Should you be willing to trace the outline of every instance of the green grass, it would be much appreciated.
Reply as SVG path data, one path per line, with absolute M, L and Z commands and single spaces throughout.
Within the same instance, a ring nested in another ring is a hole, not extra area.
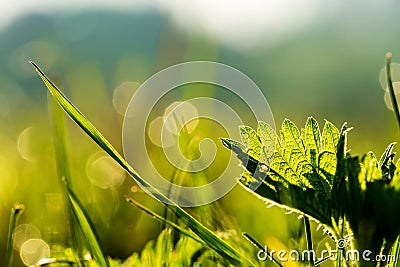
M 168 198 L 159 192 L 136 172 L 123 158 L 117 151 L 90 122 L 85 117 L 61 92 L 46 76 L 35 63 L 31 62 L 35 69 L 53 97 L 63 109 L 80 127 L 89 136 L 106 152 L 134 178 L 136 182 L 143 186 L 153 195 L 165 202 L 169 202 Z M 238 252 L 232 247 L 199 222 L 186 211 L 176 205 L 167 205 L 168 209 L 174 214 L 190 229 L 201 239 L 207 244 L 207 246 L 235 265 L 240 264 L 253 265 L 252 262 Z M 68 194 L 72 205 L 72 209 L 88 241 L 90 246 L 94 246 L 92 252 L 95 259 L 101 266 L 108 266 L 107 260 L 105 260 L 94 234 L 94 232 L 81 206 L 77 203 L 77 198 L 73 197 L 72 191 L 68 189 Z
M 295 249 L 313 250 L 321 245 L 315 227 L 318 223 L 337 241 L 350 236 L 349 245 L 342 251 L 370 249 L 375 255 L 394 255 L 394 261 L 384 263 L 391 267 L 398 266 L 400 251 L 399 232 L 400 211 L 398 204 L 400 200 L 400 160 L 395 161 L 394 143 L 390 144 L 379 159 L 371 152 L 359 156 L 350 154 L 347 142 L 349 129 L 345 123 L 340 130 L 327 120 L 321 131 L 316 119 L 310 117 L 302 130 L 289 120 L 284 120 L 279 134 L 275 133 L 272 127 L 260 121 L 256 130 L 243 125 L 240 129 L 241 140 L 222 139 L 222 143 L 236 154 L 243 168 L 240 184 L 250 194 L 268 204 L 299 215 L 301 228 Z M 63 111 L 103 150 L 134 178 L 136 182 L 147 189 L 155 198 L 170 203 L 167 195 L 163 195 L 132 168 L 111 144 L 39 68 L 35 63 L 31 62 L 50 93 L 49 99 L 58 181 L 62 186 L 68 228 L 67 232 L 71 247 L 62 252 L 40 261 L 39 266 L 160 266 L 270 266 L 285 266 L 274 254 L 268 254 L 269 262 L 257 261 L 257 250 L 264 250 L 264 245 L 253 236 L 252 229 L 245 229 L 244 238 L 238 239 L 223 238 L 221 234 L 202 223 L 186 210 L 176 205 L 163 205 L 168 212 L 162 216 L 133 197 L 125 196 L 127 202 L 162 224 L 163 228 L 155 240 L 147 242 L 142 251 L 134 253 L 124 261 L 113 259 L 106 254 L 96 227 L 74 187 L 78 179 L 70 167 L 66 124 Z M 23 206 L 17 205 L 11 210 L 6 261 L 6 267 L 11 267 L 13 263 L 13 234 Z M 378 263 L 338 260 L 331 262 L 331 266 L 384 266 Z M 397 107 L 391 76 L 391 56 L 387 56 L 387 80 L 393 105 Z M 296 266 L 329 266 L 328 258 L 314 260 L 310 259 L 298 262 Z M 276 242 L 268 246 L 268 253 L 278 248 Z M 339 249 L 337 244 L 324 246 L 329 250 Z M 205 217 L 214 212 L 209 207 L 205 207 Z M 395 113 L 400 124 L 400 113 L 395 107 Z M 261 183 L 257 189 L 251 188 L 255 182 Z
M 8 232 L 7 245 L 6 266 L 7 267 L 11 267 L 13 262 L 13 241 L 14 231 L 17 224 L 18 218 L 24 210 L 25 209 L 24 205 L 16 203 L 12 209 L 11 207 L 10 216 L 9 228 Z

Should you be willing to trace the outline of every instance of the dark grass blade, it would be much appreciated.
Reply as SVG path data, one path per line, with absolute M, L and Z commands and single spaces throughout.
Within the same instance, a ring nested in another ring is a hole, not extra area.
M 313 248 L 312 237 L 310 223 L 309 218 L 306 216 L 304 216 L 305 230 L 306 235 L 307 249 L 309 251 L 314 251 Z M 313 267 L 315 266 L 314 258 L 313 257 L 309 257 L 310 266 Z
M 241 234 L 253 245 L 257 248 L 259 249 L 268 255 L 268 256 L 275 264 L 276 265 L 280 267 L 284 267 L 283 266 L 279 261 L 274 258 L 274 256 L 267 251 L 265 251 L 266 247 L 263 247 L 258 241 L 248 234 L 248 233 L 245 232 Z
M 400 129 L 400 114 L 398 105 L 396 97 L 393 86 L 392 76 L 391 69 L 391 65 L 392 53 L 388 52 L 386 55 L 386 71 L 387 83 L 389 91 L 393 109 Z
M 52 95 L 58 103 L 71 118 L 73 120 L 104 150 L 136 180 L 136 182 L 144 187 L 154 196 L 162 202 L 172 203 L 169 199 L 152 186 L 137 173 L 124 159 L 117 151 L 93 125 L 61 92 L 45 75 L 34 62 L 29 62 L 32 64 L 39 75 Z M 166 206 L 179 218 L 186 223 L 189 228 L 195 233 L 212 249 L 235 265 L 242 263 L 247 265 L 254 266 L 251 262 L 240 254 L 232 247 L 199 222 L 182 208 L 175 205 L 171 206 Z
M 181 233 L 206 246 L 208 245 L 206 244 L 205 244 L 203 240 L 199 239 L 197 236 L 190 232 L 173 222 L 164 218 L 164 217 L 150 210 L 150 209 L 128 196 L 125 196 L 125 200 L 129 203 L 135 206 L 151 216 L 155 219 L 167 225 L 168 225 Z
M 12 267 L 13 259 L 13 240 L 14 232 L 18 219 L 20 215 L 24 210 L 25 209 L 24 205 L 16 203 L 13 208 L 11 208 L 8 234 L 7 243 L 7 248 L 6 261 L 5 266 L 8 267 Z

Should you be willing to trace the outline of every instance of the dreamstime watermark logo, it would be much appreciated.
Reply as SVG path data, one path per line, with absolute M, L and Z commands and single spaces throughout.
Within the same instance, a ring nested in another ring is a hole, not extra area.
M 286 262 L 290 261 L 299 262 L 308 262 L 313 261 L 316 265 L 328 260 L 334 261 L 341 260 L 356 262 L 362 261 L 367 262 L 391 262 L 395 260 L 395 255 L 374 255 L 372 251 L 367 249 L 362 251 L 350 248 L 350 244 L 349 240 L 345 239 L 339 239 L 336 241 L 337 249 L 325 249 L 318 252 L 314 250 L 305 250 L 301 251 L 293 249 L 289 251 L 283 250 L 269 250 L 265 244 L 265 247 L 257 252 L 257 259 L 261 261 L 274 260 L 281 262 Z
M 162 194 L 170 199 L 167 204 L 174 204 L 186 207 L 192 207 L 207 204 L 220 198 L 226 194 L 236 185 L 237 181 L 228 170 L 233 167 L 237 168 L 238 162 L 231 153 L 229 160 L 224 169 L 213 181 L 201 186 L 182 186 L 171 182 L 158 170 L 164 166 L 156 166 L 161 162 L 151 161 L 146 140 L 149 129 L 158 129 L 157 137 L 168 164 L 177 170 L 192 173 L 200 172 L 207 169 L 213 162 L 216 156 L 216 144 L 210 138 L 204 137 L 199 143 L 200 156 L 196 158 L 188 158 L 180 144 L 179 139 L 183 132 L 195 131 L 198 119 L 207 119 L 222 127 L 228 136 L 219 136 L 225 138 L 240 139 L 238 127 L 244 124 L 243 115 L 236 111 L 231 98 L 217 99 L 218 92 L 213 96 L 203 96 L 181 101 L 181 97 L 174 98 L 171 102 L 176 102 L 165 110 L 164 116 L 154 118 L 151 114 L 162 100 L 176 88 L 198 83 L 212 85 L 218 90 L 227 90 L 246 105 L 251 114 L 245 116 L 251 116 L 258 121 L 264 121 L 274 127 L 273 116 L 267 100 L 255 83 L 248 76 L 234 68 L 217 62 L 196 61 L 179 64 L 169 67 L 157 73 L 144 82 L 137 90 L 128 105 L 124 119 L 123 132 L 123 147 L 126 160 L 140 173 L 146 173 L 146 180 Z M 262 181 L 258 181 L 250 186 L 253 191 L 260 185 Z M 150 164 L 144 164 L 144 158 Z M 153 196 L 162 201 L 162 197 Z M 143 191 L 150 192 L 145 187 Z M 237 177 L 241 173 L 235 173 Z

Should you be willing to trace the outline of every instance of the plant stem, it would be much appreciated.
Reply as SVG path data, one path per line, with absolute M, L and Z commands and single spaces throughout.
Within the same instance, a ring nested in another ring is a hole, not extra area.
M 10 219 L 8 235 L 7 246 L 6 264 L 4 265 L 7 267 L 11 267 L 13 262 L 13 239 L 15 227 L 19 216 L 24 210 L 24 205 L 16 203 L 15 203 L 13 208 L 11 208 Z
M 391 70 L 391 65 L 392 53 L 388 52 L 386 55 L 386 70 L 387 82 L 390 95 L 393 108 L 394 111 L 396 116 L 399 127 L 400 129 L 400 114 L 398 106 L 397 101 L 394 90 L 393 85 Z
M 312 242 L 311 229 L 309 219 L 307 216 L 304 216 L 305 229 L 306 235 L 307 249 L 309 253 L 309 255 L 311 255 L 309 259 L 310 265 L 312 267 L 316 266 L 315 265 L 314 260 L 313 246 Z
M 279 262 L 279 261 L 274 258 L 273 254 L 269 253 L 267 250 L 267 246 L 263 247 L 260 243 L 247 233 L 245 232 L 243 232 L 242 235 L 256 247 L 260 249 L 260 250 L 265 252 L 268 256 L 277 266 L 282 267 L 284 266 Z

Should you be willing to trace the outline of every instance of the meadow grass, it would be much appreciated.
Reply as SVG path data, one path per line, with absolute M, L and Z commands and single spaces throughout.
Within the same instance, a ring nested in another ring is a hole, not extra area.
M 397 267 L 399 263 L 400 249 L 398 219 L 396 203 L 400 200 L 400 161 L 394 162 L 393 144 L 390 144 L 379 160 L 371 152 L 359 157 L 349 155 L 347 145 L 348 126 L 344 125 L 340 131 L 327 121 L 321 135 L 317 121 L 310 117 L 301 132 L 289 119 L 283 122 L 280 140 L 267 124 L 260 122 L 256 130 L 246 127 L 240 127 L 242 142 L 228 139 L 222 139 L 223 144 L 236 153 L 244 169 L 240 183 L 246 190 L 269 205 L 275 205 L 300 215 L 303 234 L 299 241 L 304 243 L 304 248 L 310 251 L 315 249 L 312 226 L 316 224 L 322 224 L 336 242 L 344 238 L 350 237 L 350 247 L 342 250 L 371 248 L 378 255 L 394 255 L 394 260 L 384 262 L 391 267 Z M 66 251 L 65 255 L 41 260 L 36 266 L 162 266 L 270 266 L 285 266 L 274 255 L 269 254 L 270 262 L 258 262 L 252 244 L 256 250 L 264 250 L 262 243 L 256 240 L 249 231 L 242 234 L 249 242 L 240 241 L 234 244 L 226 241 L 178 205 L 164 205 L 169 214 L 161 215 L 129 196 L 125 196 L 126 201 L 163 224 L 163 229 L 155 241 L 148 242 L 140 253 L 134 253 L 124 261 L 112 259 L 107 256 L 94 224 L 73 188 L 73 178 L 69 165 L 64 112 L 102 149 L 156 198 L 165 202 L 171 202 L 167 195 L 163 195 L 136 172 L 101 133 L 94 126 L 62 93 L 46 76 L 35 63 L 31 62 L 50 93 L 49 101 L 51 120 L 53 127 L 54 145 L 58 178 L 63 190 L 63 200 L 66 206 L 66 216 L 69 228 L 67 231 L 71 238 L 71 251 Z M 6 267 L 11 267 L 13 262 L 13 236 L 18 218 L 24 209 L 23 205 L 16 204 L 11 210 L 7 244 Z M 358 228 L 369 211 L 365 208 L 366 202 L 380 215 L 371 219 L 382 225 L 376 225 L 377 232 L 370 241 L 366 239 L 364 230 Z M 391 74 L 391 54 L 386 57 L 387 82 L 395 113 L 400 127 L 400 117 Z M 384 266 L 379 262 L 359 262 L 337 259 L 330 264 L 337 266 Z M 294 264 L 305 266 L 327 266 L 328 258 L 316 260 L 312 258 Z M 254 191 L 248 189 L 254 180 L 262 181 L 261 186 Z M 264 148 L 277 147 L 274 158 Z
M 85 117 L 61 92 L 46 76 L 35 63 L 31 62 L 38 74 L 45 84 L 51 94 L 57 102 L 63 109 L 91 138 L 135 179 L 137 183 L 144 187 L 153 195 L 165 202 L 170 202 L 168 198 L 161 193 L 138 174 L 124 159 L 102 134 Z M 250 266 L 254 265 L 252 262 L 238 252 L 231 246 L 224 241 L 203 225 L 182 208 L 173 204 L 165 206 L 190 229 L 211 249 L 233 264 L 238 265 L 244 264 Z M 102 267 L 110 266 L 103 253 L 97 237 L 88 217 L 79 201 L 74 195 L 72 191 L 68 186 L 68 180 L 64 179 L 67 185 L 67 192 L 69 200 L 71 204 L 71 208 L 79 224 L 93 255 L 95 261 Z M 59 159 L 65 158 L 60 151 Z M 60 171 L 66 173 L 66 170 Z

